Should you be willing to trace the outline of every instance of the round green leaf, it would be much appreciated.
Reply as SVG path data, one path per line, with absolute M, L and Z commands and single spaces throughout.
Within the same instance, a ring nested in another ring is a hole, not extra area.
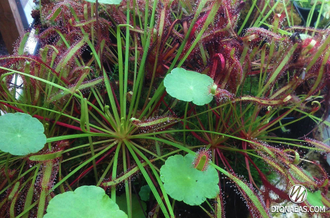
M 199 171 L 193 167 L 193 163 L 195 156 L 190 154 L 185 155 L 187 156 L 178 155 L 172 156 L 165 161 L 165 165 L 162 166 L 160 170 L 161 179 L 164 183 L 164 187 L 167 193 L 174 199 L 179 201 L 183 201 L 187 204 L 192 205 L 199 205 L 203 203 L 207 198 L 215 198 L 219 192 L 219 179 L 217 171 L 213 167 L 209 166 L 205 171 Z
M 207 104 L 213 100 L 213 96 L 210 92 L 210 88 L 213 83 L 214 82 L 212 78 L 204 74 L 201 74 L 197 72 L 192 71 L 188 71 L 182 68 L 176 68 L 171 71 L 171 73 L 166 76 L 164 80 L 164 85 L 166 88 L 167 93 L 173 97 L 183 101 L 192 102 L 197 105 L 202 105 Z
M 22 113 L 10 113 L 0 116 L 0 139 L 0 150 L 7 152 L 13 155 L 26 155 L 31 153 L 35 153 L 42 149 L 46 142 L 46 137 L 44 134 L 44 127 L 42 123 L 37 119 L 28 114 Z
M 139 192 L 139 197 L 140 195 L 141 200 L 146 201 L 148 201 L 150 197 L 150 194 L 151 190 L 149 186 L 147 185 L 143 185 L 145 186 L 142 186 Z
M 124 212 L 120 210 L 117 204 L 107 196 L 102 188 L 94 186 L 82 186 L 73 191 L 66 192 L 55 196 L 49 203 L 47 209 L 47 213 L 43 218 L 71 218 L 75 217 L 84 218 L 126 218 L 127 216 Z
M 121 3 L 123 1 L 121 0 L 98 0 L 98 3 L 105 4 L 112 4 L 117 5 Z M 92 3 L 96 3 L 96 0 L 84 0 Z

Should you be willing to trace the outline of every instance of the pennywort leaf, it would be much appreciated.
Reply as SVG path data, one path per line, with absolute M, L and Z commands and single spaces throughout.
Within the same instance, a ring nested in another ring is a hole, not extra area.
M 212 167 L 208 167 L 205 171 L 201 171 L 193 167 L 195 156 L 191 154 L 187 154 L 186 156 L 179 155 L 171 156 L 165 161 L 165 165 L 161 166 L 160 172 L 161 178 L 164 183 L 165 190 L 172 198 L 179 201 L 183 201 L 187 204 L 192 205 L 199 205 L 203 203 L 207 198 L 215 198 L 220 191 L 218 186 L 219 180 L 218 174 L 216 170 Z
M 166 88 L 167 93 L 173 97 L 183 101 L 192 102 L 197 105 L 203 105 L 207 104 L 211 102 L 213 98 L 213 94 L 210 94 L 210 89 L 213 83 L 213 79 L 207 75 L 192 71 L 189 71 L 182 68 L 176 68 L 171 71 L 171 73 L 166 76 L 164 80 L 164 85 Z
M 43 148 L 46 142 L 46 137 L 44 133 L 44 127 L 42 123 L 37 119 L 28 114 L 22 113 L 9 113 L 4 115 L 0 116 L 0 139 L 0 150 L 7 152 L 13 155 L 25 155 L 37 152 Z
M 74 191 L 70 191 L 60 194 L 56 195 L 49 203 L 47 209 L 47 213 L 43 218 L 59 218 L 57 217 L 68 218 L 76 217 L 85 218 L 110 218 L 114 217 L 119 218 L 126 218 L 127 216 L 124 212 L 120 210 L 118 205 L 106 195 L 104 190 L 102 188 L 94 186 L 81 186 Z

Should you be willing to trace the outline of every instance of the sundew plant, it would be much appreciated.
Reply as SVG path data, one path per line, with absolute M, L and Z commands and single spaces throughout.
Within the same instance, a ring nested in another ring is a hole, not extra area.
M 280 1 L 179 0 L 165 1 L 58 0 L 50 1 L 42 0 L 33 15 L 38 21 L 36 25 L 40 47 L 35 55 L 24 54 L 24 48 L 29 32 L 21 39 L 14 54 L 0 57 L 0 108 L 5 126 L 0 128 L 0 174 L 0 217 L 58 217 L 59 212 L 68 218 L 78 213 L 82 217 L 101 217 L 100 211 L 104 211 L 104 217 L 165 217 L 178 217 L 180 200 L 187 205 L 188 210 L 197 205 L 202 217 L 225 217 L 226 189 L 233 188 L 245 203 L 251 217 L 271 217 L 270 208 L 273 203 L 289 202 L 288 191 L 295 184 L 302 184 L 312 193 L 318 193 L 321 204 L 329 208 L 328 189 L 328 175 L 319 162 L 311 159 L 310 154 L 315 152 L 322 154 L 330 152 L 330 147 L 314 134 L 321 123 L 330 126 L 325 120 L 329 112 L 330 58 L 330 29 L 316 29 L 299 26 L 288 13 L 289 4 L 279 13 L 275 11 Z M 291 136 L 289 126 L 304 119 L 312 120 L 312 128 L 299 136 Z M 314 206 L 315 202 L 308 199 L 299 206 Z M 303 168 L 308 164 L 315 165 L 313 174 Z M 32 143 L 31 135 L 39 138 L 39 143 Z M 23 79 L 23 85 L 17 86 L 18 78 Z M 320 216 L 329 217 L 325 211 Z M 276 186 L 281 179 L 283 186 Z M 24 117 L 21 123 L 18 117 Z

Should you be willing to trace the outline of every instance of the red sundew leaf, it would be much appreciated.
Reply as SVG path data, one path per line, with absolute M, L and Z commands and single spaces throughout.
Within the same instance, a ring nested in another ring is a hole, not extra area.
M 286 172 L 284 171 L 282 167 L 284 166 L 280 165 L 272 159 L 264 155 L 261 156 L 263 156 L 263 160 L 274 169 L 279 173 L 284 176 L 286 176 Z
M 225 88 L 234 93 L 237 91 L 237 86 L 242 83 L 243 75 L 243 70 L 242 65 L 239 60 L 240 54 L 242 51 L 242 46 L 238 40 L 234 39 L 229 42 L 223 40 L 218 44 L 206 44 L 205 46 L 208 51 L 212 57 L 210 66 L 208 71 L 211 78 L 213 78 L 216 84 L 220 86 L 221 88 Z M 249 59 L 246 58 L 245 65 L 250 66 Z
M 84 9 L 83 4 L 75 2 L 76 1 L 64 1 L 62 2 L 58 2 L 54 4 L 52 8 L 50 8 L 51 12 L 49 13 L 45 10 L 47 14 L 42 14 L 43 17 L 46 17 L 45 20 L 53 20 L 57 22 L 58 23 L 62 21 L 65 23 L 72 17 L 73 17 L 71 10 L 72 9 L 74 10 L 77 15 L 82 15 Z
M 284 38 L 282 36 L 271 31 L 267 30 L 263 28 L 251 27 L 253 28 L 248 28 L 245 33 L 244 37 L 241 39 L 245 40 L 250 41 L 257 39 L 258 41 L 261 39 L 270 39 L 278 41 Z M 250 37 L 254 36 L 253 37 L 253 38 Z
M 51 14 L 46 18 L 46 20 L 55 21 L 60 14 L 62 9 L 61 7 L 55 7 L 55 11 L 54 9 Z
M 325 193 L 321 193 L 322 197 L 322 200 L 323 204 L 327 205 L 326 206 L 326 207 L 330 207 L 330 201 L 327 197 Z
M 318 185 L 313 178 L 304 171 L 304 169 L 292 164 L 288 164 L 289 168 L 287 171 L 287 177 L 291 177 L 290 178 L 297 183 L 304 185 L 307 187 L 313 188 L 314 187 L 318 187 Z
M 269 212 L 264 202 L 261 198 L 259 194 L 253 189 L 251 189 L 249 185 L 241 179 L 234 174 L 227 171 L 212 163 L 210 163 L 210 165 L 215 167 L 215 168 L 226 176 L 230 178 L 236 185 L 242 195 L 246 201 L 247 206 L 248 205 L 249 209 L 254 215 L 254 217 L 270 217 Z
M 227 59 L 228 64 L 230 67 L 224 71 L 227 71 L 225 79 L 228 77 L 228 80 L 227 85 L 229 86 L 229 90 L 230 90 L 233 92 L 235 92 L 238 86 L 238 85 L 242 83 L 243 75 L 243 69 L 241 64 L 240 63 L 240 62 L 235 55 L 231 55 L 231 57 Z M 219 84 L 221 81 L 220 77 L 219 79 L 218 77 L 215 81 L 216 84 Z
M 56 67 L 55 71 L 58 72 L 68 64 L 70 60 L 74 59 L 76 52 L 78 52 L 86 43 L 84 39 L 81 40 L 72 45 L 71 46 L 64 54 L 60 61 L 58 63 Z
M 279 173 L 284 176 L 286 177 L 286 170 L 285 166 L 292 163 L 282 154 L 284 154 L 281 150 L 276 148 L 272 147 L 265 143 L 261 143 L 256 141 L 252 141 L 254 142 L 249 144 L 251 145 L 253 149 L 255 149 L 258 154 L 263 157 L 264 161 L 265 161 L 274 169 Z
M 320 141 L 319 141 L 312 139 L 305 139 L 306 142 L 315 146 L 315 147 L 320 149 L 325 152 L 330 152 L 330 146 Z
M 264 186 L 265 186 L 265 190 L 266 198 L 270 198 L 269 193 L 270 190 L 274 192 L 276 194 L 283 200 L 289 200 L 288 194 L 278 188 L 274 185 L 270 183 L 266 177 L 261 171 L 258 167 L 252 160 L 249 156 L 248 158 L 251 164 L 253 164 L 255 168 L 258 172 Z
M 265 161 L 268 162 L 271 166 L 276 167 L 275 169 L 280 171 L 284 177 L 288 178 L 289 176 L 290 178 L 290 182 L 294 184 L 294 183 L 298 183 L 303 184 L 308 187 L 319 187 L 324 185 L 325 181 L 321 181 L 320 179 L 317 183 L 314 178 L 310 176 L 305 170 L 294 164 L 292 164 L 291 160 L 285 156 L 285 154 L 277 149 L 274 151 L 278 154 L 276 154 L 276 158 L 270 158 L 266 155 L 267 156 L 263 156 Z
M 165 129 L 179 121 L 179 119 L 175 117 L 171 116 L 166 116 L 164 117 L 160 117 L 150 118 L 146 120 L 142 121 L 139 120 L 134 118 L 131 118 L 132 123 L 136 126 L 142 131 L 156 131 Z
M 69 82 L 67 80 L 51 67 L 43 61 L 38 57 L 34 56 L 20 55 L 14 56 L 7 56 L 6 59 L 14 59 L 14 63 L 19 60 L 26 61 L 30 61 L 32 65 L 32 63 L 34 63 L 38 65 L 38 66 L 42 66 L 47 68 L 48 69 L 54 74 L 62 80 L 65 84 L 69 84 Z M 6 70 L 8 69 L 6 68 L 0 68 Z M 33 75 L 33 72 L 30 73 Z M 9 68 L 8 70 L 10 70 Z
M 261 143 L 256 141 L 251 141 L 253 142 L 249 144 L 259 153 L 261 152 L 265 152 L 262 154 L 265 154 L 270 157 L 272 158 L 276 158 L 276 154 L 275 154 L 274 150 L 276 150 L 276 149 L 272 147 L 265 143 Z
M 261 105 L 272 106 L 276 106 L 286 104 L 293 98 L 291 95 L 289 95 L 282 99 L 273 100 L 275 99 L 273 99 L 259 98 L 251 96 L 244 96 L 240 98 L 235 99 L 234 101 L 248 101 L 255 102 Z
M 311 95 L 315 93 L 319 90 L 325 86 L 324 81 L 329 80 L 324 78 L 329 75 L 327 75 L 328 71 L 325 69 L 329 67 L 327 65 L 327 61 L 329 58 L 330 54 L 330 50 L 327 50 L 323 56 L 322 62 L 320 68 L 317 73 L 317 76 L 314 83 L 312 88 L 310 90 L 308 94 L 309 95 Z
M 234 13 L 237 14 L 238 14 L 242 11 L 246 4 L 246 2 L 242 1 L 240 1 L 237 6 L 234 10 Z
M 203 15 L 195 22 L 194 27 L 193 27 L 189 36 L 188 43 L 190 43 L 192 38 L 195 34 L 195 31 L 199 28 L 201 28 L 204 24 L 210 12 L 210 10 Z
M 330 184 L 329 183 L 328 175 L 324 168 L 321 165 L 321 164 L 315 161 L 313 161 L 313 165 L 317 166 L 319 170 L 319 173 L 317 177 L 313 177 L 316 182 L 318 185 L 318 187 L 329 187 Z
M 287 157 L 286 157 L 285 153 L 278 149 L 256 142 L 250 145 L 253 146 L 260 156 L 262 156 L 264 161 L 275 170 L 279 173 L 285 178 L 289 178 L 289 182 L 292 184 L 298 184 L 296 183 L 302 184 L 309 188 L 314 189 L 317 187 L 324 187 L 328 185 L 327 175 L 320 165 L 315 163 L 319 167 L 322 172 L 320 173 L 323 174 L 323 179 L 319 179 L 315 177 L 313 177 L 309 174 L 303 169 L 293 164 L 291 160 Z M 260 175 L 264 185 L 278 194 L 281 198 L 286 199 L 282 192 L 275 187 L 271 187 L 272 185 L 264 178 Z
M 217 88 L 214 96 L 217 102 L 219 103 L 227 101 L 234 98 L 234 94 L 233 94 L 228 91 L 224 89 Z
M 224 56 L 220 53 L 216 53 L 213 57 L 213 65 L 211 71 L 210 77 L 213 79 L 214 79 L 216 71 L 216 69 L 220 68 L 220 72 L 221 71 L 223 71 L 225 67 L 225 62 L 226 64 Z M 220 67 L 219 66 L 220 64 Z

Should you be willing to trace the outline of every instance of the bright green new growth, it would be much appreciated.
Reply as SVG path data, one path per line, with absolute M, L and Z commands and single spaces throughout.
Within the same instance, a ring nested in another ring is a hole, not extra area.
M 210 88 L 214 82 L 212 78 L 204 74 L 201 74 L 197 72 L 192 71 L 188 71 L 182 68 L 176 68 L 171 71 L 171 73 L 166 76 L 164 80 L 164 85 L 166 88 L 167 93 L 173 97 L 183 101 L 187 101 L 188 102 L 192 101 L 194 104 L 202 106 L 211 102 L 214 96 L 210 92 Z
M 44 133 L 44 127 L 42 123 L 37 119 L 28 114 L 20 113 L 9 113 L 4 115 L 0 116 L 0 139 L 0 150 L 7 152 L 13 155 L 26 155 L 37 152 L 43 148 L 46 142 L 46 137 Z
M 207 161 L 209 161 L 206 156 L 207 155 L 203 155 L 200 159 L 200 160 L 197 166 L 196 167 L 197 170 L 202 171 L 203 171 L 204 168 L 207 163 Z
M 105 4 L 112 4 L 117 5 L 121 3 L 123 1 L 121 0 L 98 0 L 98 3 Z M 93 3 L 96 3 L 96 0 L 85 0 L 85 1 Z
M 216 84 L 213 84 L 210 88 L 210 93 L 213 95 L 215 95 L 218 87 Z
M 71 218 L 75 217 L 86 218 L 126 218 L 127 216 L 124 212 L 120 210 L 118 205 L 106 195 L 104 190 L 102 188 L 94 186 L 82 186 L 73 191 L 71 191 L 56 195 L 49 203 L 47 209 L 47 213 L 43 218 L 56 218 L 60 217 L 65 218 Z
M 172 198 L 179 201 L 183 201 L 187 204 L 192 205 L 199 205 L 203 203 L 207 198 L 215 198 L 219 192 L 219 187 L 218 185 L 219 179 L 217 171 L 213 167 L 209 166 L 205 171 L 198 170 L 193 167 L 193 163 L 195 156 L 191 154 L 187 154 L 186 156 L 179 155 L 171 156 L 165 161 L 165 165 L 162 166 L 160 170 L 161 179 L 164 183 L 165 190 Z

